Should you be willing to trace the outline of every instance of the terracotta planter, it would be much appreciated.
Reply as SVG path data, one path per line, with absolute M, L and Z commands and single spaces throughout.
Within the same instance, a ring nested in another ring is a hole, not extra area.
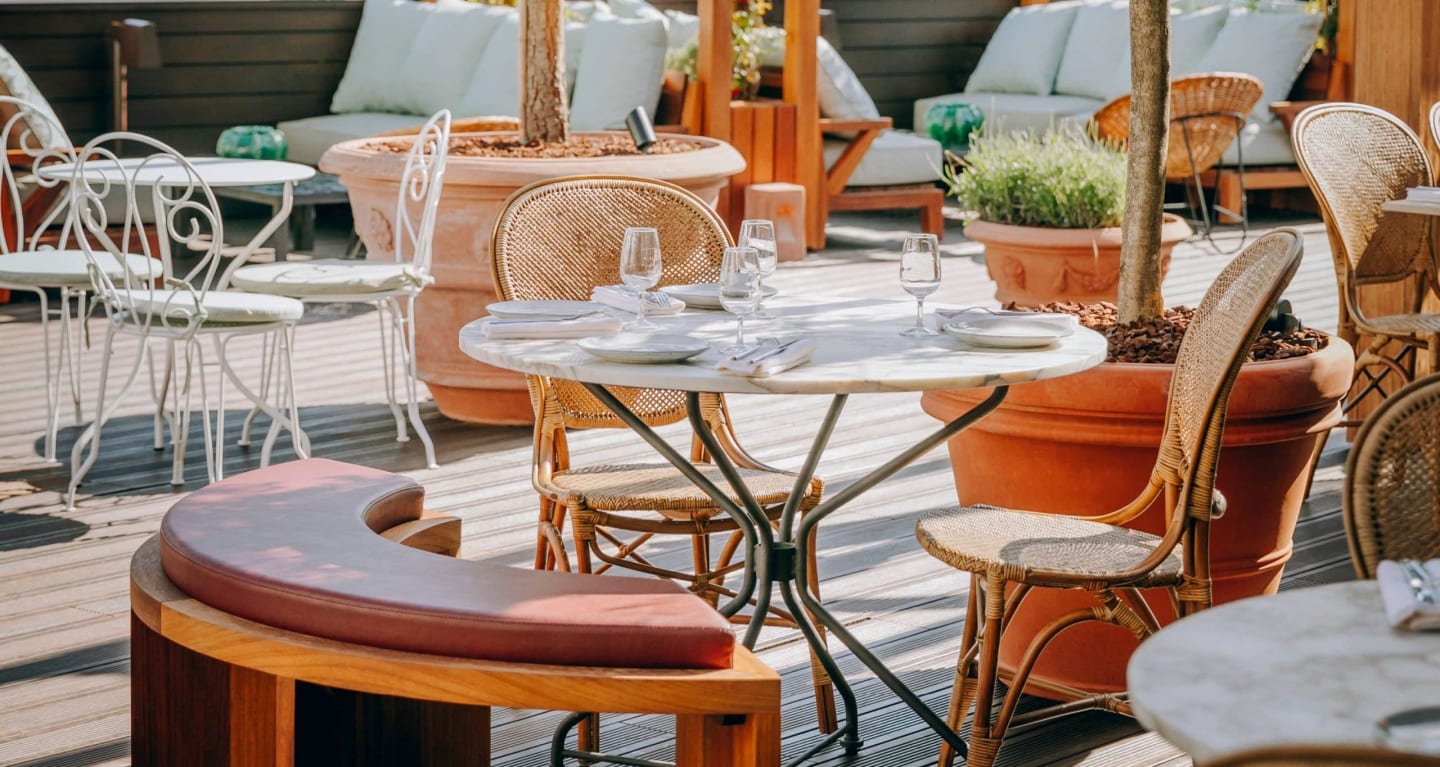
M 729 177 L 745 169 L 745 161 L 730 145 L 715 139 L 671 135 L 705 145 L 698 151 L 678 154 L 576 159 L 513 159 L 449 156 L 435 230 L 432 272 L 436 282 L 423 292 L 416 306 L 417 367 L 442 413 L 457 420 L 490 424 L 529 424 L 534 419 L 523 375 L 478 363 L 461 353 L 456 342 L 460 327 L 483 314 L 485 305 L 497 300 L 491 276 L 490 248 L 493 226 L 508 195 L 534 181 L 573 175 L 626 175 L 661 179 L 682 186 L 713 205 Z M 363 149 L 376 139 L 358 139 L 337 144 L 322 157 L 321 170 L 339 175 L 348 189 L 357 232 L 365 243 L 371 259 L 393 260 L 393 215 L 406 155 Z
M 999 224 L 977 220 L 966 225 L 965 237 L 984 244 L 987 271 L 996 284 L 995 298 L 1003 304 L 1013 303 L 1024 306 L 1036 306 L 1055 301 L 1086 303 L 1117 300 L 1121 243 L 1121 228 L 1089 229 L 1060 229 Z M 1172 214 L 1166 214 L 1162 230 L 1161 263 L 1162 277 L 1167 272 L 1172 248 L 1193 233 L 1184 220 Z
M 1054 513 L 1095 514 L 1116 510 L 1140 493 L 1157 458 L 1172 366 L 1108 363 L 1081 374 L 1013 387 L 999 409 L 948 442 L 960 503 L 988 503 Z M 1308 483 L 1314 445 L 1341 419 L 1338 404 L 1350 384 L 1353 351 L 1334 336 L 1323 351 L 1303 358 L 1245 364 L 1231 396 L 1216 483 L 1228 500 L 1228 513 L 1212 525 L 1211 561 L 1216 603 L 1275 592 L 1291 552 L 1292 537 Z M 1041 658 L 1027 689 L 1044 696 L 1050 681 L 1096 693 L 1125 690 L 1125 664 L 1137 643 L 1127 631 L 1098 623 L 1070 628 L 1055 639 Z M 1000 651 L 1003 668 L 1014 668 L 1034 633 L 1057 614 L 1088 604 L 1086 595 L 1040 589 L 1030 594 L 1017 613 Z M 921 403 L 927 413 L 948 421 L 980 401 L 989 390 L 925 393 Z M 1135 528 L 1158 534 L 1164 529 L 1159 503 L 1134 521 Z M 1167 597 L 1157 592 L 1151 603 L 1163 623 L 1174 618 Z

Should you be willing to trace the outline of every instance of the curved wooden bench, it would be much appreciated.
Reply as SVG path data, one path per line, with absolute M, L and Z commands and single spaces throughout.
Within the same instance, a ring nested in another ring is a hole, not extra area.
M 454 559 L 396 543 L 411 542 L 436 551 L 458 547 L 458 522 L 422 516 L 423 489 L 403 476 L 315 458 L 246 473 L 197 491 L 171 508 L 159 534 L 142 546 L 131 563 L 133 750 L 136 765 L 258 765 L 329 764 L 488 765 L 490 706 L 626 713 L 676 714 L 678 763 L 685 765 L 773 765 L 779 760 L 779 676 L 735 642 L 727 623 L 704 602 L 669 582 L 522 570 Z

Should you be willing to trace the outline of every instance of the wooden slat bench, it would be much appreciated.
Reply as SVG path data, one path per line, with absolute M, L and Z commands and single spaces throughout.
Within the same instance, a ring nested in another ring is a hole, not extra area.
M 458 520 L 423 516 L 423 488 L 405 477 L 319 458 L 269 467 L 210 485 L 174 505 L 158 534 L 141 547 L 131 563 L 133 752 L 136 765 L 488 765 L 490 706 L 677 715 L 676 758 L 680 766 L 779 765 L 779 676 L 736 642 L 727 623 L 703 601 L 666 581 L 519 570 L 437 555 L 458 548 Z

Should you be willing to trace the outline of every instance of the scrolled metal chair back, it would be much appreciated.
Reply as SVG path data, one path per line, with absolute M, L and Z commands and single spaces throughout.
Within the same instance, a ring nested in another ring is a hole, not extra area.
M 450 110 L 439 110 L 422 126 L 408 152 L 406 163 L 401 179 L 394 226 L 394 253 L 397 262 L 409 262 L 422 275 L 428 274 L 431 266 L 433 236 L 448 154 L 451 119 Z
M 0 95 L 0 147 L 24 153 L 29 159 L 29 169 L 17 169 L 14 163 L 7 161 L 0 169 L 0 193 L 5 197 L 0 209 L 5 215 L 5 236 L 0 236 L 0 254 L 37 249 L 40 235 L 64 214 L 66 197 L 53 192 L 66 180 L 55 176 L 36 175 L 36 171 L 53 164 L 74 162 L 75 153 L 64 130 L 51 114 L 35 105 L 12 96 Z M 24 242 L 26 205 L 29 195 L 21 195 L 25 188 L 34 186 L 32 193 L 56 198 L 53 204 L 35 212 L 43 214 L 39 222 L 32 222 L 29 243 Z M 62 246 L 68 239 L 68 221 L 64 221 L 61 237 Z

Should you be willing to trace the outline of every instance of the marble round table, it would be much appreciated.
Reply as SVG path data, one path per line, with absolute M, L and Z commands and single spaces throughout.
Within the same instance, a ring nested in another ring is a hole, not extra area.
M 1172 625 L 1142 643 L 1130 660 L 1127 673 L 1131 704 L 1139 722 L 1189 753 L 1199 765 L 1256 747 L 1296 744 L 1373 745 L 1375 721 L 1386 715 L 1409 708 L 1440 705 L 1440 634 L 1394 630 L 1388 627 L 1376 581 L 1358 581 L 1303 588 L 1213 607 Z
M 720 349 L 734 341 L 736 318 L 724 312 L 689 310 L 672 317 L 650 317 L 659 327 L 655 334 L 679 334 L 711 341 L 709 350 L 684 363 L 628 364 L 603 361 L 581 350 L 574 339 L 486 340 L 481 319 L 464 326 L 459 335 L 460 349 L 479 361 L 516 371 L 578 381 L 703 491 L 740 526 L 748 541 L 744 582 L 723 612 L 732 616 L 754 596 L 754 615 L 743 639 L 749 647 L 757 640 L 773 590 L 777 589 L 814 653 L 833 681 L 847 712 L 844 725 L 812 748 L 805 758 L 842 737 L 849 754 L 859 749 L 857 702 L 815 624 L 822 626 L 840 641 L 932 729 L 964 755 L 967 745 L 808 591 L 805 568 L 810 531 L 824 518 L 861 493 L 894 474 L 997 407 L 1010 385 L 1075 374 L 1103 362 L 1107 344 L 1101 335 L 1082 329 L 1053 345 L 1036 349 L 1000 349 L 971 346 L 945 334 L 915 339 L 899 335 L 915 321 L 913 302 L 821 297 L 786 297 L 766 303 L 778 318 L 751 328 L 750 342 L 760 335 L 813 338 L 818 344 L 808 363 L 768 377 L 747 377 L 715 371 Z M 792 491 L 791 507 L 802 497 L 849 395 L 908 391 L 994 387 L 986 401 L 931 433 L 917 437 L 915 445 L 825 499 L 805 515 L 782 514 L 772 534 L 768 516 L 739 485 L 740 475 L 700 415 L 699 393 L 833 395 L 831 408 L 820 424 Z M 734 489 L 739 503 L 693 468 L 686 456 L 664 441 L 603 387 L 613 385 L 686 391 L 691 426 Z

